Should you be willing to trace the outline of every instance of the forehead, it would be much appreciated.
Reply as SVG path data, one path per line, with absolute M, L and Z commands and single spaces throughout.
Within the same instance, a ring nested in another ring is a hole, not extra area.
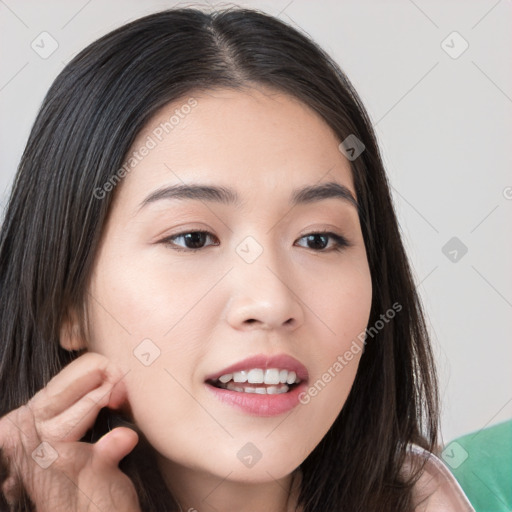
M 220 185 L 237 189 L 244 198 L 263 194 L 287 201 L 291 189 L 329 181 L 335 181 L 346 186 L 355 195 L 350 164 L 338 149 L 339 139 L 321 117 L 309 107 L 291 96 L 267 88 L 259 87 L 255 89 L 218 89 L 193 93 L 162 107 L 138 135 L 127 156 L 128 172 L 122 186 L 124 198 L 132 204 L 157 188 L 166 185 L 196 182 Z

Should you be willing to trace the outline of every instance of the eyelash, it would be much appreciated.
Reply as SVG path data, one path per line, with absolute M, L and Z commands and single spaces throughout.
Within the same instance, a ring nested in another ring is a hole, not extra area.
M 320 235 L 327 236 L 334 240 L 334 246 L 330 249 L 319 249 L 321 250 L 309 249 L 315 252 L 339 252 L 352 245 L 345 237 L 336 233 L 327 230 L 325 231 L 316 231 L 306 234 L 299 238 L 300 239 L 316 235 Z M 202 230 L 196 230 L 194 231 L 188 231 L 176 234 L 161 240 L 161 243 L 178 252 L 196 252 L 204 249 L 206 247 L 198 248 L 179 248 L 171 241 L 189 234 L 200 233 L 206 234 L 211 237 L 216 238 L 212 233 Z

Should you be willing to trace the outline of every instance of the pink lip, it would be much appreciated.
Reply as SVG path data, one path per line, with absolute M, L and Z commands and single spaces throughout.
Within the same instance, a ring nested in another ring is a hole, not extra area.
M 286 354 L 281 354 L 274 356 L 270 356 L 262 354 L 260 355 L 254 356 L 238 362 L 215 373 L 206 377 L 205 381 L 214 380 L 218 379 L 220 376 L 238 371 L 247 370 L 257 368 L 266 369 L 271 368 L 284 369 L 295 372 L 301 381 L 306 381 L 308 378 L 308 372 L 305 366 L 296 359 Z M 280 395 L 272 395 L 276 397 Z
M 247 414 L 263 417 L 275 416 L 289 411 L 300 403 L 299 396 L 307 389 L 308 372 L 305 366 L 293 357 L 284 354 L 269 356 L 262 354 L 245 359 L 223 369 L 205 378 L 207 388 L 213 393 L 216 398 L 225 404 L 232 406 Z M 296 373 L 301 382 L 286 393 L 268 395 L 264 394 L 247 393 L 218 388 L 209 383 L 223 375 L 253 368 L 266 369 L 270 368 L 285 369 Z
M 246 414 L 262 417 L 269 417 L 283 414 L 291 410 L 299 404 L 301 395 L 307 388 L 307 382 L 303 381 L 286 393 L 272 395 L 247 393 L 218 388 L 210 384 L 206 383 L 206 387 L 217 399 L 223 403 L 236 408 Z

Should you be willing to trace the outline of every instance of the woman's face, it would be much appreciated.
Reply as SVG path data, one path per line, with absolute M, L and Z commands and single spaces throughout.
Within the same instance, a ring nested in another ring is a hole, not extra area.
M 262 482 L 287 476 L 309 455 L 331 426 L 343 406 L 355 378 L 361 353 L 353 348 L 368 322 L 372 295 L 370 274 L 357 211 L 349 196 L 356 197 L 349 162 L 338 148 L 340 141 L 317 114 L 293 98 L 264 88 L 241 91 L 219 89 L 198 94 L 162 108 L 134 143 L 103 236 L 89 288 L 90 351 L 106 355 L 123 369 L 133 418 L 158 453 L 160 462 L 169 472 L 187 469 L 237 481 Z M 222 376 L 250 381 L 224 384 L 232 389 L 221 389 L 206 380 Z M 179 195 L 166 187 L 219 187 L 223 194 L 201 189 Z M 302 189 L 329 184 L 339 185 L 335 188 L 298 193 Z M 303 381 L 289 386 L 280 380 L 293 380 L 293 370 Z M 352 360 L 343 356 L 352 346 Z M 335 235 L 313 235 L 322 230 Z

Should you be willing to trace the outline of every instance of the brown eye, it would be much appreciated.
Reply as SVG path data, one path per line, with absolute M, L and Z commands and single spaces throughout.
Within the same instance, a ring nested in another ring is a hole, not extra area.
M 181 252 L 186 251 L 195 251 L 204 248 L 206 240 L 210 237 L 215 238 L 214 235 L 206 231 L 194 231 L 190 232 L 185 232 L 174 235 L 163 240 L 161 242 L 169 246 L 173 249 Z M 185 247 L 176 244 L 175 241 L 181 239 L 185 246 Z M 210 244 L 211 245 L 218 245 L 218 243 Z
M 332 232 L 318 232 L 314 233 L 311 233 L 304 236 L 300 239 L 306 239 L 307 248 L 312 249 L 317 252 L 324 252 L 337 251 L 341 250 L 346 247 L 350 246 L 350 244 L 345 237 Z M 333 244 L 329 250 L 325 250 L 329 243 L 329 239 L 333 239 Z

